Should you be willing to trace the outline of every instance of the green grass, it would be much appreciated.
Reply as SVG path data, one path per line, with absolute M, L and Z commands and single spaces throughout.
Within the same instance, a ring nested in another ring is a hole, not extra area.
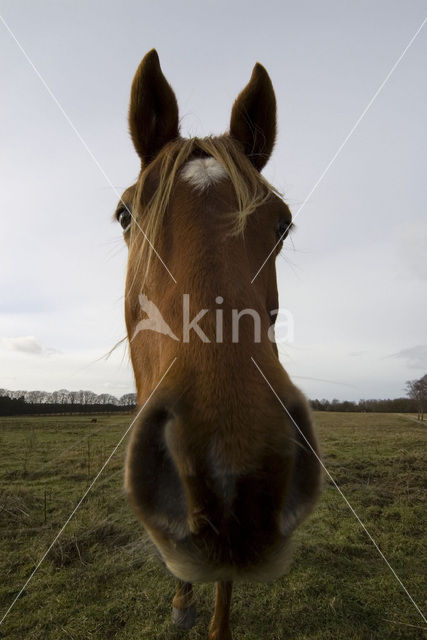
M 109 639 L 205 639 L 213 604 L 213 585 L 197 585 L 198 622 L 190 632 L 178 632 L 171 623 L 170 612 L 175 582 L 164 568 L 140 528 L 122 493 L 122 473 L 124 449 L 122 445 L 23 593 L 0 628 L 0 635 L 10 640 Z M 423 638 L 424 622 L 334 487 L 327 480 L 320 504 L 311 518 L 295 534 L 295 555 L 289 574 L 273 584 L 236 584 L 232 608 L 232 624 L 235 640 L 330 640 Z M 130 415 L 99 416 L 96 425 L 86 416 L 17 417 L 0 419 L 0 618 L 5 612 L 129 424 Z M 423 607 L 423 550 L 425 546 L 425 505 L 423 499 L 425 428 L 404 416 L 392 414 L 318 413 L 316 417 L 326 466 L 419 606 Z

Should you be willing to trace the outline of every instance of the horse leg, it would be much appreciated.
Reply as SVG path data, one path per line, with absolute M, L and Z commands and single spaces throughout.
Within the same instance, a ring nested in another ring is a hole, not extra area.
M 196 618 L 196 607 L 194 601 L 194 597 L 192 585 L 191 583 L 184 582 L 179 580 L 177 590 L 173 600 L 173 620 L 176 626 L 182 629 L 189 629 L 194 626 Z
M 230 628 L 230 610 L 232 591 L 232 582 L 224 581 L 216 582 L 216 588 L 215 611 L 210 626 L 208 640 L 232 640 L 232 636 Z

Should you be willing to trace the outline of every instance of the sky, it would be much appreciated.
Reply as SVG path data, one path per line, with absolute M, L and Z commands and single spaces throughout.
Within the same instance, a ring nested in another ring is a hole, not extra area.
M 0 387 L 11 389 L 85 389 L 118 395 L 135 390 L 126 348 L 118 348 L 108 360 L 103 357 L 125 334 L 123 307 L 126 250 L 119 226 L 111 221 L 118 195 L 135 180 L 140 166 L 128 134 L 127 115 L 130 85 L 138 63 L 146 52 L 155 46 L 165 74 L 178 96 L 182 134 L 202 136 L 227 131 L 232 103 L 247 82 L 256 61 L 268 69 L 277 97 L 279 131 L 275 151 L 263 173 L 283 194 L 294 215 L 312 192 L 294 221 L 298 229 L 278 260 L 279 305 L 293 314 L 295 330 L 294 341 L 280 346 L 281 360 L 293 379 L 309 397 L 348 399 L 403 396 L 405 381 L 427 373 L 427 230 L 425 174 L 427 142 L 425 122 L 427 25 L 422 29 L 326 173 L 327 167 L 427 15 L 425 1 L 346 2 L 342 0 L 260 3 L 211 1 L 200 2 L 0 0 L 0 14 L 63 109 L 63 113 L 5 26 L 0 22 L 0 72 L 2 77 L 0 183 L 2 226 L 0 238 Z

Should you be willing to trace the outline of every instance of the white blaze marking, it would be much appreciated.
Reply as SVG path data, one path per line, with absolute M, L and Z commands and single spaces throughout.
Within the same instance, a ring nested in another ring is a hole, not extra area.
M 182 177 L 198 189 L 203 190 L 207 188 L 211 185 L 227 177 L 227 173 L 223 166 L 215 159 L 211 157 L 207 157 L 205 158 L 197 158 L 189 161 L 184 167 L 182 171 Z

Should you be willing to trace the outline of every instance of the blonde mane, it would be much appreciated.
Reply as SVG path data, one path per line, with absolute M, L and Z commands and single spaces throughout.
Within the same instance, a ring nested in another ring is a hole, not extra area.
M 237 210 L 232 212 L 232 234 L 243 233 L 248 216 L 260 206 L 266 202 L 272 193 L 280 195 L 254 167 L 235 141 L 228 136 L 200 138 L 178 139 L 166 145 L 153 162 L 148 165 L 141 173 L 135 191 L 132 208 L 132 214 L 137 223 L 131 225 L 130 242 L 131 247 L 138 240 L 139 264 L 143 263 L 145 266 L 142 285 L 146 281 L 156 245 L 157 246 L 174 185 L 179 171 L 198 151 L 212 157 L 223 167 L 233 186 L 237 204 Z M 159 172 L 158 185 L 148 204 L 143 204 L 142 194 L 148 177 L 155 168 Z M 141 228 L 145 232 L 141 240 Z

